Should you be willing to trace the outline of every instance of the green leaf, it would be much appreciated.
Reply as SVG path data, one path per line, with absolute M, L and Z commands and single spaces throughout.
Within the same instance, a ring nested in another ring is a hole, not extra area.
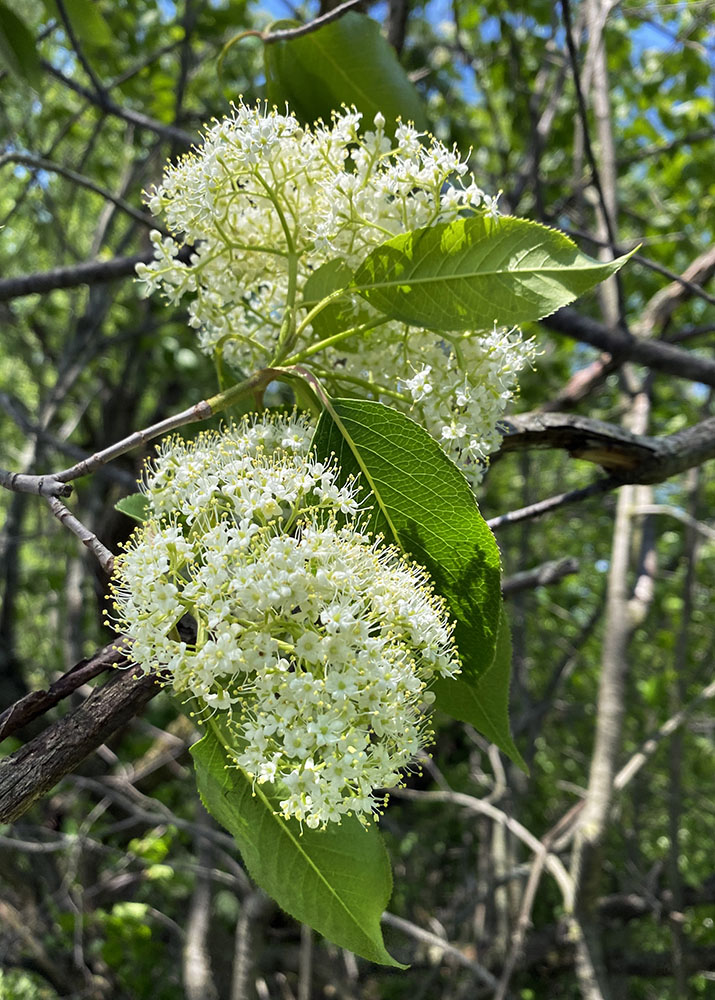
M 115 509 L 142 523 L 149 518 L 149 504 L 145 495 L 141 493 L 135 493 L 119 500 L 115 505 Z
M 290 915 L 314 928 L 330 940 L 374 962 L 403 968 L 386 952 L 379 920 L 391 894 L 392 880 L 388 857 L 381 837 L 375 825 L 366 829 L 353 817 L 345 817 L 340 824 L 330 823 L 324 831 L 302 828 L 296 820 L 287 820 L 278 814 L 280 793 L 270 784 L 254 785 L 232 762 L 221 739 L 212 728 L 192 749 L 201 799 L 208 811 L 234 836 L 246 867 L 254 880 Z
M 524 770 L 528 770 L 510 734 L 508 706 L 512 651 L 508 620 L 502 606 L 499 622 L 499 628 L 494 658 L 488 669 L 475 681 L 470 678 L 438 679 L 433 687 L 436 696 L 435 707 L 457 720 L 471 724 L 509 756 L 511 760 Z
M 65 9 L 73 30 L 80 41 L 86 46 L 105 48 L 112 47 L 115 40 L 107 22 L 99 10 L 94 0 L 64 0 Z M 59 18 L 60 14 L 54 0 L 45 0 L 45 5 L 50 16 Z
M 308 124 L 321 117 L 329 123 L 332 110 L 339 110 L 343 104 L 356 107 L 364 116 L 364 125 L 371 128 L 375 114 L 380 111 L 385 117 L 387 131 L 393 130 L 396 118 L 414 122 L 418 129 L 425 129 L 427 125 L 420 98 L 392 48 L 382 35 L 378 24 L 363 14 L 350 11 L 339 19 L 313 32 L 290 40 L 266 44 L 264 50 L 268 103 L 281 107 L 287 102 L 299 118 Z M 297 21 L 279 21 L 270 27 L 275 31 L 298 26 Z
M 36 48 L 34 36 L 20 17 L 0 0 L 0 60 L 11 74 L 24 80 L 37 90 L 42 73 L 39 59 Z
M 631 254 L 605 264 L 587 257 L 566 235 L 532 221 L 507 217 L 493 219 L 483 214 L 406 233 L 393 238 L 371 252 L 355 273 L 354 287 L 368 302 L 394 320 L 439 331 L 491 329 L 494 323 L 510 326 L 546 317 L 620 269 Z
M 374 504 L 368 530 L 382 534 L 428 570 L 439 593 L 443 595 L 456 622 L 456 641 L 463 660 L 463 677 L 475 681 L 493 661 L 500 613 L 500 556 L 494 537 L 479 511 L 476 500 L 466 480 L 432 437 L 409 417 L 376 401 L 340 399 L 330 401 L 334 416 L 326 410 L 320 418 L 313 440 L 313 451 L 320 459 L 334 453 L 343 477 L 360 474 L 367 502 Z

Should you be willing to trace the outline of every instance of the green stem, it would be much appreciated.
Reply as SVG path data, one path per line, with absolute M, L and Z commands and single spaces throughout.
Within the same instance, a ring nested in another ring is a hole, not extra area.
M 276 352 L 272 360 L 272 364 L 281 364 L 283 358 L 295 342 L 294 328 L 295 324 L 295 317 L 293 305 L 287 304 L 279 334 Z M 289 302 L 295 300 L 296 288 L 294 287 L 291 294 L 291 276 L 289 272 L 289 281 L 288 298 Z
M 333 335 L 306 348 L 287 359 L 281 363 L 286 366 L 301 363 L 311 356 L 326 348 L 334 345 L 348 338 L 357 334 L 361 334 L 380 326 L 389 321 L 389 317 L 383 316 L 367 323 L 359 325 Z
M 314 369 L 319 375 L 328 380 L 335 382 L 347 382 L 381 395 L 386 395 L 403 403 L 410 404 L 412 399 L 399 391 L 375 382 L 371 382 L 358 376 L 350 375 L 339 373 L 318 367 Z
M 453 348 L 460 368 L 464 371 L 466 370 L 464 355 L 458 338 L 444 333 L 441 335 Z
M 244 244 L 231 240 L 224 230 L 218 219 L 214 219 L 213 224 L 221 236 L 228 251 L 235 250 L 239 250 L 245 252 L 260 252 L 275 256 L 285 257 L 289 255 L 286 252 L 267 245 L 259 244 Z
M 221 344 L 219 341 L 214 350 L 214 361 L 219 389 L 221 392 L 226 388 L 225 376 L 222 360 Z
M 279 377 L 281 373 L 272 368 L 265 368 L 246 379 L 207 399 L 206 404 L 210 409 L 213 416 L 242 399 L 253 396 L 259 405 L 266 387 L 274 378 Z
M 267 196 L 274 206 L 286 239 L 288 268 L 288 285 L 286 307 L 279 337 L 277 351 L 272 363 L 278 364 L 290 348 L 294 339 L 293 335 L 294 325 L 294 313 L 297 290 L 298 264 L 299 259 L 292 233 L 289 226 L 281 205 L 270 186 L 258 172 L 256 178 L 266 191 Z
M 309 323 L 310 324 L 318 314 L 330 304 L 345 293 L 346 289 L 342 288 L 336 290 L 320 301 L 317 305 L 313 307 L 299 325 L 296 331 L 296 337 L 297 339 Z
M 216 350 L 222 350 L 225 343 L 231 340 L 235 340 L 247 343 L 253 348 L 262 352 L 266 357 L 270 357 L 270 353 L 266 347 L 258 341 L 247 335 L 233 332 L 223 335 L 216 344 Z

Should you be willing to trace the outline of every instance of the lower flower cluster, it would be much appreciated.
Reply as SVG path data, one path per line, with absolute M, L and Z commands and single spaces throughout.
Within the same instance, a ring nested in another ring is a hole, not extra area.
M 425 570 L 364 533 L 352 483 L 340 483 L 338 468 L 315 461 L 308 452 L 308 427 L 301 419 L 266 418 L 200 437 L 191 445 L 175 439 L 164 446 L 143 480 L 152 518 L 136 531 L 119 559 L 113 584 L 117 624 L 133 638 L 133 658 L 148 671 L 159 669 L 170 673 L 176 690 L 196 700 L 208 712 L 223 712 L 232 737 L 231 756 L 255 783 L 275 783 L 282 813 L 315 828 L 353 813 L 367 823 L 377 806 L 374 789 L 392 786 L 430 738 L 427 710 L 432 700 L 429 683 L 436 676 L 453 676 L 460 667 L 444 602 L 434 593 Z M 187 612 L 197 621 L 196 643 L 181 642 L 175 626 Z

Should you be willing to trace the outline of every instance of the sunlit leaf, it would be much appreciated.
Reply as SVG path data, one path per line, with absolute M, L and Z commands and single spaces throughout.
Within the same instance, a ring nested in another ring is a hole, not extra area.
M 439 331 L 492 329 L 493 324 L 512 326 L 546 317 L 619 270 L 631 254 L 606 263 L 587 257 L 566 235 L 532 221 L 508 217 L 492 218 L 482 214 L 396 236 L 372 251 L 354 274 L 354 289 L 376 308 L 394 320 Z

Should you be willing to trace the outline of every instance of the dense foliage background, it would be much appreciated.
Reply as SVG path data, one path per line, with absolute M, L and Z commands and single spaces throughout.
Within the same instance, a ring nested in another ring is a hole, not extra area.
M 645 482 L 556 506 L 546 515 L 497 524 L 513 633 L 512 726 L 530 776 L 509 765 L 469 727 L 443 721 L 433 757 L 393 801 L 383 821 L 397 878 L 385 932 L 390 949 L 410 970 L 383 970 L 325 943 L 293 923 L 250 885 L 229 837 L 210 823 L 198 803 L 187 751 L 197 733 L 165 693 L 0 836 L 0 996 L 15 1000 L 65 997 L 386 998 L 509 996 L 528 999 L 614 996 L 650 1000 L 711 995 L 715 973 L 715 726 L 710 709 L 713 651 L 713 482 L 708 441 L 676 477 L 667 461 Z M 481 187 L 502 193 L 502 209 L 559 226 L 575 235 L 585 250 L 642 248 L 616 282 L 545 325 L 526 330 L 541 346 L 536 369 L 522 376 L 521 412 L 563 415 L 569 433 L 511 434 L 489 472 L 479 501 L 492 518 L 590 483 L 606 472 L 630 468 L 618 427 L 659 439 L 699 423 L 712 414 L 714 174 L 715 2 L 504 2 L 393 2 L 364 8 L 382 26 L 419 92 L 432 131 L 467 150 Z M 285 17 L 311 20 L 317 7 L 212 0 L 9 2 L 0 6 L 7 69 L 2 74 L 0 182 L 0 465 L 27 473 L 58 468 L 215 391 L 215 378 L 180 310 L 139 296 L 127 258 L 147 252 L 150 225 L 140 192 L 159 179 L 165 159 L 189 148 L 203 122 L 224 113 L 231 98 L 265 96 L 262 41 L 252 36 L 220 52 L 237 33 Z M 0 495 L 0 709 L 50 682 L 112 639 L 101 622 L 107 579 L 36 496 Z M 132 529 L 113 504 L 132 489 L 143 455 L 139 450 L 79 482 L 73 508 L 112 550 Z M 578 911 L 601 967 L 590 971 L 569 934 L 554 857 L 583 878 Z M 677 346 L 703 365 L 685 378 L 658 350 L 644 367 L 627 343 L 630 338 Z M 118 258 L 113 281 L 102 267 L 84 284 L 78 266 Z M 42 718 L 1 744 L 8 754 L 48 723 Z M 86 685 L 53 712 L 62 713 L 88 696 Z M 585 802 L 592 827 L 575 835 Z

